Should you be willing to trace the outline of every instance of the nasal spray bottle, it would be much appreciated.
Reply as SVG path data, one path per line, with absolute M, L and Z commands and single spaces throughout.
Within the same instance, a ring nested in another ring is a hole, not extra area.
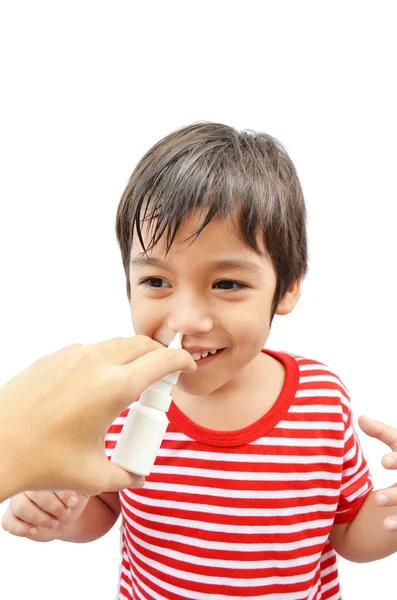
M 172 399 L 170 393 L 173 385 L 177 383 L 180 371 L 166 375 L 160 380 L 154 383 L 141 394 L 140 399 L 131 406 L 128 417 L 112 456 L 111 461 L 132 473 L 143 476 L 149 475 L 155 462 L 160 447 L 169 422 L 166 414 L 170 407 Z M 181 342 L 184 335 L 178 332 L 168 347 L 178 349 L 182 348 Z

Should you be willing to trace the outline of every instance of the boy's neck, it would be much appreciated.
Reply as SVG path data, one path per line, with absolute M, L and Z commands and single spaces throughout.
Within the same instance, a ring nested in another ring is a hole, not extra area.
M 220 431 L 232 431 L 241 429 L 250 425 L 262 417 L 270 410 L 277 400 L 283 387 L 285 376 L 284 366 L 276 359 L 262 352 L 226 385 L 206 396 L 196 396 L 190 395 L 176 388 L 173 389 L 173 396 L 174 404 L 193 422 L 205 428 Z

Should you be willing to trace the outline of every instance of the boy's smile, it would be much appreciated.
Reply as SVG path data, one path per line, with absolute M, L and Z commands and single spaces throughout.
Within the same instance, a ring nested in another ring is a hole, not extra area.
M 224 348 L 207 350 L 200 348 L 195 347 L 193 348 L 183 346 L 192 356 L 196 363 L 198 367 L 200 367 L 210 362 L 220 355 L 224 350 Z
M 262 256 L 241 241 L 231 220 L 216 218 L 211 221 L 194 241 L 190 239 L 200 223 L 198 216 L 194 215 L 181 224 L 167 256 L 165 239 L 161 238 L 154 248 L 146 256 L 139 241 L 135 239 L 131 252 L 130 280 L 131 284 L 131 311 L 134 328 L 137 334 L 144 334 L 167 346 L 178 330 L 183 333 L 183 347 L 192 354 L 199 367 L 194 374 L 180 374 L 178 389 L 191 396 L 214 396 L 243 389 L 253 376 L 262 357 L 261 352 L 270 331 L 272 303 L 276 288 L 276 271 L 264 247 Z

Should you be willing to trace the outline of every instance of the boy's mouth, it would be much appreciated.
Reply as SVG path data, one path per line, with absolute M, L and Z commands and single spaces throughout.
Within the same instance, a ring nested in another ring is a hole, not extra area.
M 190 352 L 192 357 L 195 361 L 198 366 L 203 366 L 211 362 L 219 356 L 226 348 L 222 348 L 216 349 L 206 351 L 196 352 Z

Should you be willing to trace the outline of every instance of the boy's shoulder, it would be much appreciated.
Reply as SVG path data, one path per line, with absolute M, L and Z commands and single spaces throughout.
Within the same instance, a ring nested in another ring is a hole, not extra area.
M 295 382 L 294 391 L 289 413 L 303 413 L 310 414 L 312 419 L 314 414 L 326 417 L 327 422 L 334 420 L 342 420 L 345 426 L 351 421 L 352 415 L 350 393 L 339 376 L 325 363 L 314 359 L 283 351 L 276 353 L 285 364 L 289 364 L 290 371 L 295 372 Z M 286 370 L 288 378 L 288 366 Z
M 285 356 L 290 358 L 296 363 L 298 367 L 301 372 L 308 371 L 317 371 L 321 372 L 338 377 L 339 381 L 342 381 L 331 368 L 325 363 L 321 361 L 298 354 L 293 353 L 285 350 L 278 350 L 271 353 Z
M 302 394 L 304 389 L 308 390 L 311 389 L 316 390 L 320 393 L 326 395 L 328 390 L 338 390 L 346 401 L 349 401 L 350 393 L 341 378 L 324 362 L 282 350 L 274 353 L 286 361 L 293 364 L 297 372 L 298 380 L 298 392 Z

